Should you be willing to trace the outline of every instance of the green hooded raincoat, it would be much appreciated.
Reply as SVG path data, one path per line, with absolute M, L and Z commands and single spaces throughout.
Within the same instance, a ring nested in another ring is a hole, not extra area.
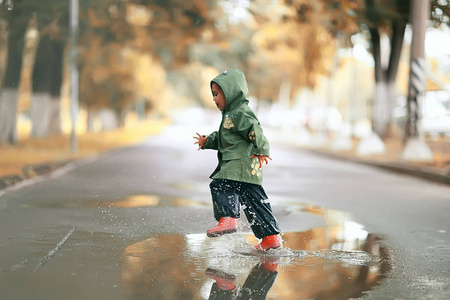
M 236 69 L 226 71 L 215 78 L 211 81 L 219 85 L 224 93 L 226 100 L 225 110 L 222 113 L 222 120 L 218 131 L 213 132 L 208 136 L 203 149 L 213 149 L 218 150 L 218 166 L 209 178 L 216 179 L 227 179 L 261 185 L 263 177 L 262 173 L 262 169 L 257 158 L 250 159 L 254 155 L 262 155 L 269 156 L 269 143 L 263 134 L 263 131 L 257 118 L 249 106 L 249 94 L 246 80 L 242 71 Z

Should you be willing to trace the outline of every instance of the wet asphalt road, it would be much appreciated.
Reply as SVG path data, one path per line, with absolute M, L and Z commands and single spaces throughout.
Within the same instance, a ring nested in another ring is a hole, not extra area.
M 259 296 L 269 299 L 343 299 L 364 297 L 370 299 L 450 299 L 450 187 L 357 164 L 329 159 L 276 143 L 277 135 L 268 131 L 267 135 L 272 142 L 272 161 L 265 169 L 264 185 L 284 234 L 285 249 L 265 255 L 253 254 L 250 244 L 256 244 L 244 220 L 240 233 L 215 239 L 206 239 L 205 230 L 214 225 L 208 186 L 208 176 L 216 165 L 215 153 L 211 151 L 196 151 L 192 137 L 197 129 L 206 134 L 215 127 L 184 125 L 169 127 L 162 135 L 151 137 L 143 144 L 114 151 L 103 156 L 82 161 L 58 171 L 49 177 L 6 192 L 0 198 L 0 299 L 212 299 L 232 292 L 218 289 L 215 280 L 223 278 L 237 285 L 234 291 L 243 299 Z

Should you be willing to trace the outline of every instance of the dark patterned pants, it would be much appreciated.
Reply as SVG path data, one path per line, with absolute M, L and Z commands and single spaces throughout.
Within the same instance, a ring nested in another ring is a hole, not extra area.
M 281 232 L 276 219 L 273 213 L 267 196 L 262 186 L 248 183 L 222 179 L 214 179 L 210 184 L 210 188 L 213 202 L 214 212 L 214 218 L 218 221 L 223 217 L 227 217 L 240 218 L 240 206 L 241 204 L 253 232 L 256 237 L 260 239 L 266 236 L 277 234 Z

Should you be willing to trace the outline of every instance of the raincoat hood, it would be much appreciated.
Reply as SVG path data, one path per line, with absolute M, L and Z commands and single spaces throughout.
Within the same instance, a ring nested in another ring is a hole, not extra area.
M 210 86 L 214 83 L 218 84 L 221 88 L 225 95 L 226 103 L 223 113 L 233 110 L 242 104 L 248 104 L 249 93 L 246 79 L 244 74 L 241 70 L 237 69 L 233 69 L 225 71 L 221 74 L 216 77 L 211 81 Z

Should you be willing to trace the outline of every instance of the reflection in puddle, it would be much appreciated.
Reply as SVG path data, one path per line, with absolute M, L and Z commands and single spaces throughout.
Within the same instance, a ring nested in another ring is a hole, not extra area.
M 257 243 L 253 235 L 233 234 L 213 239 L 207 238 L 205 234 L 177 235 L 157 235 L 127 247 L 123 254 L 122 280 L 129 293 L 135 296 L 143 296 L 152 298 L 183 299 L 249 299 L 251 294 L 253 298 L 264 299 L 344 299 L 360 297 L 379 284 L 386 276 L 390 268 L 388 252 L 381 244 L 378 237 L 363 230 L 362 226 L 348 220 L 344 213 L 316 208 L 312 208 L 310 212 L 325 218 L 327 225 L 302 232 L 290 232 L 282 234 L 284 249 L 270 251 L 265 254 L 252 252 L 252 245 Z
M 267 294 L 272 287 L 278 275 L 277 269 L 278 265 L 277 260 L 263 259 L 260 263 L 255 265 L 250 271 L 242 287 L 234 275 L 228 274 L 218 270 L 208 268 L 205 273 L 209 277 L 215 281 L 212 285 L 209 297 L 209 299 L 266 299 Z

